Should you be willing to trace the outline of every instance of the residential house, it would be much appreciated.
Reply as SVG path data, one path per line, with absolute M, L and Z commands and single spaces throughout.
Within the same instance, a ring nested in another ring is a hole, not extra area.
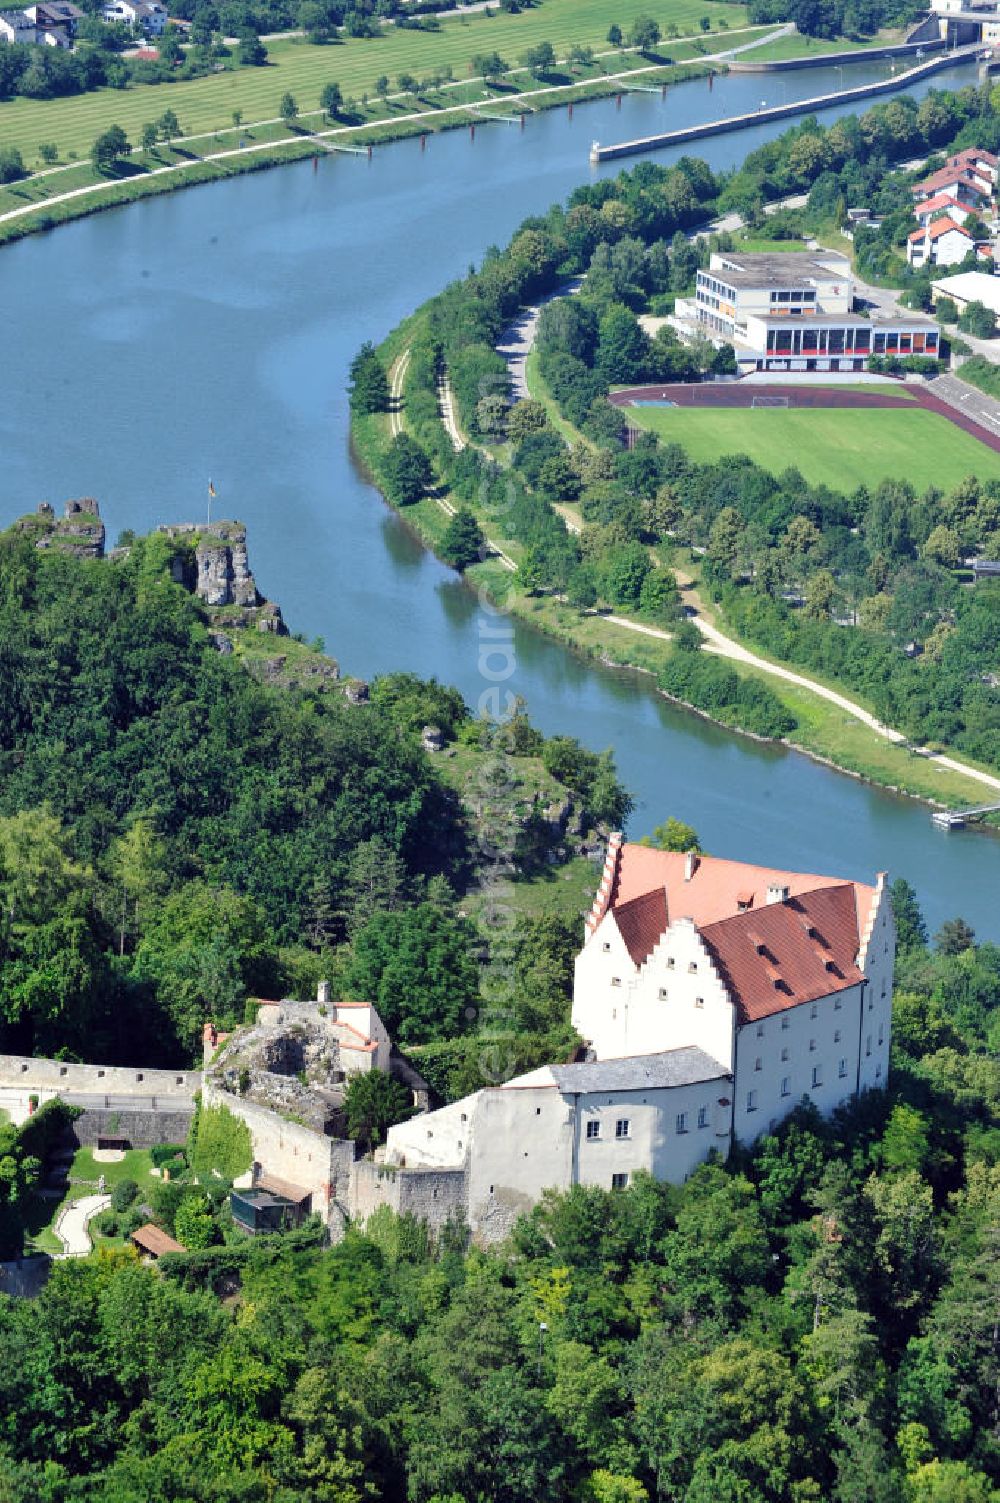
M 168 10 L 161 0 L 107 0 L 101 12 L 103 19 L 108 22 L 119 22 L 128 26 L 135 30 L 141 30 L 156 37 L 163 34 L 168 20 Z
M 1 10 L 0 15 L 0 40 L 10 44 L 33 45 L 38 42 L 38 32 L 35 24 L 25 11 L 9 10 Z
M 982 180 L 966 167 L 956 165 L 943 168 L 914 186 L 911 191 L 915 201 L 919 202 L 941 193 L 953 197 L 975 209 L 981 209 L 991 196 L 991 189 L 984 186 Z
M 71 47 L 78 25 L 85 12 L 69 0 L 45 0 L 45 3 L 39 3 L 28 6 L 24 13 L 35 23 L 40 43 L 66 48 Z
M 920 267 L 927 264 L 948 266 L 960 264 L 970 252 L 974 251 L 976 243 L 972 236 L 949 216 L 944 216 L 909 234 L 907 242 L 907 260 L 912 267 Z
M 973 211 L 971 207 L 947 193 L 939 193 L 916 205 L 913 212 L 918 223 L 925 227 L 938 217 L 946 215 L 959 225 L 963 224 Z
M 992 197 L 996 187 L 1000 170 L 1000 159 L 994 154 L 976 147 L 963 149 L 947 159 L 947 167 L 958 168 L 971 174 L 976 181 L 980 183 L 986 193 Z

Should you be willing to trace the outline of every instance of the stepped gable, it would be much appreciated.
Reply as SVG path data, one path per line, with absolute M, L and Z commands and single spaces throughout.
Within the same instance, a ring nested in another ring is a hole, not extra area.
M 665 889 L 661 886 L 650 892 L 619 905 L 614 911 L 619 930 L 634 963 L 639 966 L 648 958 L 667 925 L 667 902 Z
M 615 861 L 608 906 L 618 915 L 625 905 L 658 889 L 665 891 L 667 923 L 682 917 L 690 917 L 699 928 L 728 918 L 745 911 L 756 911 L 768 907 L 768 888 L 784 888 L 790 898 L 841 884 L 827 875 L 801 873 L 772 869 L 717 857 L 670 852 L 629 843 L 622 845 Z M 843 883 L 853 892 L 857 911 L 866 915 L 870 909 L 875 889 L 862 883 Z
M 702 927 L 701 935 L 738 1010 L 740 1024 L 750 1023 L 859 984 L 865 979 L 857 964 L 860 941 L 857 898 L 853 882 L 842 882 L 763 906 Z

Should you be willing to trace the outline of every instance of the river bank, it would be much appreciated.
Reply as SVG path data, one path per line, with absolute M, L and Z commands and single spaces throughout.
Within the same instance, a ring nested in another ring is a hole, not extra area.
M 825 683 L 749 649 L 696 593 L 698 561 L 692 556 L 671 561 L 683 593 L 690 590 L 695 623 L 707 638 L 702 649 L 720 654 L 737 675 L 766 683 L 795 718 L 796 729 L 779 743 L 862 781 L 933 807 L 962 807 L 981 802 L 996 774 L 968 763 L 963 772 L 950 756 L 941 761 L 877 721 L 868 709 L 843 695 L 838 684 Z M 496 519 L 468 500 L 461 502 L 478 518 L 494 555 L 466 570 L 466 583 L 485 592 L 496 605 L 580 655 L 608 666 L 654 676 L 660 692 L 673 703 L 727 729 L 754 736 L 736 714 L 715 713 L 659 688 L 659 678 L 675 650 L 669 635 L 622 611 L 616 616 L 574 608 L 560 596 L 524 588 L 514 571 L 525 555 L 517 540 L 497 535 Z M 425 332 L 426 316 L 419 310 L 384 341 L 378 352 L 392 372 L 394 412 L 352 418 L 352 445 L 356 455 L 386 499 L 385 461 L 393 436 L 405 426 L 407 351 Z M 425 544 L 438 553 L 455 504 L 437 490 L 415 504 L 396 508 Z M 540 376 L 529 359 L 529 391 L 552 409 L 551 395 L 539 389 Z M 454 422 L 450 433 L 441 413 L 440 419 L 449 443 L 457 446 Z M 564 436 L 586 442 L 564 422 Z M 678 570 L 679 561 L 696 576 Z

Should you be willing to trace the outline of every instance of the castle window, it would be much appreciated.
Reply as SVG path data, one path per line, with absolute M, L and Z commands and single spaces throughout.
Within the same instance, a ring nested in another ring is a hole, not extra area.
M 667 968 L 671 970 L 675 968 L 675 962 L 674 957 L 668 955 L 666 963 Z
M 666 1000 L 668 995 L 667 989 L 664 987 L 660 987 L 658 993 L 659 999 Z
M 755 1062 L 754 1068 L 755 1072 L 760 1072 L 762 1069 L 762 1057 L 756 1057 Z
M 765 1037 L 764 1036 L 765 1031 L 763 1023 L 758 1023 L 756 1030 L 756 1036 L 759 1038 Z
M 60 1076 L 67 1076 L 67 1066 L 60 1066 Z
M 782 1097 L 788 1097 L 790 1094 L 790 1077 L 784 1076 L 781 1081 L 780 1093 Z
M 541 1109 L 540 1107 L 536 1107 L 535 1112 L 536 1116 L 540 1116 L 541 1114 Z
M 141 1083 L 144 1079 L 143 1073 L 138 1073 L 136 1076 L 136 1081 Z
M 592 1119 L 587 1121 L 586 1128 L 586 1137 L 588 1141 L 598 1140 L 601 1135 L 601 1125 L 599 1120 Z
M 700 1106 L 698 1112 L 697 1124 L 699 1128 L 704 1128 L 709 1125 L 708 1118 L 708 1108 L 705 1106 Z
M 876 1068 L 875 1076 L 876 1080 L 880 1080 L 882 1076 L 882 1066 L 880 1063 Z
M 818 1015 L 818 1008 L 815 1002 L 811 1005 L 810 1014 L 810 1019 L 816 1019 Z
M 866 1037 L 866 1046 L 865 1050 L 866 1056 L 870 1056 L 871 1052 L 872 1040 L 871 1034 Z
M 815 1038 L 810 1038 L 809 1043 L 809 1052 L 815 1052 L 817 1047 L 816 1040 Z
M 786 1062 L 789 1060 L 790 1054 L 789 1048 L 786 1046 L 781 1049 L 780 1057 L 782 1062 Z
M 621 987 L 621 978 L 614 975 L 611 979 L 612 986 L 617 987 Z
M 883 978 L 881 989 L 881 995 L 882 999 L 885 999 L 887 992 L 887 987 L 886 982 Z
M 694 1004 L 695 1008 L 700 1009 L 704 1007 L 704 997 L 696 997 L 694 1000 Z
M 812 1068 L 812 1084 L 813 1088 L 821 1086 L 822 1082 L 822 1076 L 821 1067 L 817 1065 Z
M 687 1112 L 679 1112 L 676 1117 L 676 1133 L 683 1134 L 688 1131 Z
M 841 1030 L 837 1029 L 834 1033 L 834 1042 L 837 1043 L 841 1042 L 842 1034 Z
M 616 1130 L 615 1134 L 617 1140 L 630 1138 L 630 1119 L 618 1119 L 616 1122 Z
M 184 1077 L 179 1075 L 176 1078 L 176 1085 L 184 1085 Z
M 782 1031 L 788 1031 L 790 1024 L 788 1018 L 785 1016 L 783 1016 L 781 1022 L 781 1027 Z
M 612 1182 L 611 1187 L 613 1191 L 623 1190 L 627 1188 L 629 1179 L 628 1173 L 620 1173 L 612 1174 Z
M 698 969 L 698 963 L 694 961 L 690 961 L 688 967 L 688 973 L 696 973 Z
M 838 1077 L 842 1079 L 847 1077 L 847 1059 L 841 1058 L 838 1063 Z
M 467 1122 L 467 1114 L 463 1112 L 460 1116 L 460 1121 L 463 1123 Z
M 751 1112 L 758 1109 L 758 1093 L 755 1089 L 747 1092 L 746 1107 L 747 1112 Z
M 834 1002 L 834 1010 L 841 1010 L 842 1006 L 841 998 L 837 996 Z
M 610 942 L 604 942 L 602 945 L 602 951 L 605 953 L 610 953 L 611 947 Z
M 878 1042 L 880 1046 L 884 1043 L 884 1025 L 880 1025 L 878 1032 Z

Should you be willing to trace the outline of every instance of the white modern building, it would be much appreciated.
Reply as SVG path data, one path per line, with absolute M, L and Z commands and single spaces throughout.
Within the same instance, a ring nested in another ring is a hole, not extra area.
M 141 30 L 153 36 L 159 36 L 164 32 L 168 19 L 167 7 L 159 0 L 109 0 L 102 8 L 102 18 L 108 22 L 119 22 L 128 26 L 135 30 Z
M 822 371 L 863 371 L 872 354 L 938 354 L 939 334 L 933 322 L 919 315 L 874 319 L 854 312 L 854 287 L 849 265 L 842 257 L 795 252 L 771 254 L 712 252 L 709 269 L 698 271 L 695 300 L 678 300 L 676 314 L 716 341 L 731 342 L 741 370 Z
M 411 1179 L 415 1195 L 430 1175 L 452 1211 L 458 1204 L 478 1237 L 501 1238 L 546 1189 L 586 1185 L 623 1189 L 639 1169 L 678 1184 L 714 1149 L 725 1156 L 734 1138 L 746 1144 L 776 1127 L 804 1097 L 826 1114 L 865 1091 L 884 1087 L 888 1072 L 895 934 L 884 873 L 874 885 L 764 868 L 706 856 L 662 852 L 613 837 L 575 972 L 572 1022 L 586 1043 L 587 1058 L 579 1063 L 546 1066 L 390 1129 L 383 1170 L 399 1204 Z M 372 1179 L 365 1208 L 378 1204 L 378 1187 Z

